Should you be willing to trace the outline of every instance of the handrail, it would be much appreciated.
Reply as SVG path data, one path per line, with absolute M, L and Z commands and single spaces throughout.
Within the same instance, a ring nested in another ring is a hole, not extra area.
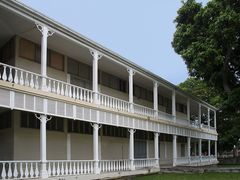
M 83 102 L 93 103 L 93 99 L 94 93 L 97 94 L 97 105 L 103 106 L 121 111 L 128 112 L 150 117 L 152 118 L 161 119 L 173 122 L 178 124 L 200 128 L 196 124 L 192 124 L 189 120 L 181 119 L 177 118 L 176 121 L 173 115 L 160 111 L 156 112 L 154 109 L 137 104 L 131 104 L 130 102 L 114 97 L 105 94 L 99 93 L 95 93 L 94 91 L 84 88 L 59 80 L 49 77 L 44 77 L 40 74 L 32 72 L 16 67 L 2 63 L 0 63 L 0 80 L 7 81 L 12 83 L 21 85 L 29 87 L 35 89 L 41 89 L 43 80 L 47 81 L 46 82 L 46 86 L 44 90 L 45 91 L 53 93 L 78 100 L 85 101 Z M 210 127 L 211 130 L 217 130 L 213 127 Z

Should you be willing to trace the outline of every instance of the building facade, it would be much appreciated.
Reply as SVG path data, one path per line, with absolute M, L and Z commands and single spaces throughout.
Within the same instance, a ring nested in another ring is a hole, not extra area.
M 44 178 L 60 176 L 108 173 L 112 172 L 129 171 L 133 172 L 139 169 L 152 168 L 159 170 L 161 165 L 181 166 L 196 166 L 213 164 L 217 163 L 217 151 L 216 108 L 184 92 L 174 85 L 94 42 L 17 1 L 11 0 L 1 0 L 0 5 L 0 137 L 1 142 L 0 155 L 0 178 L 4 179 L 25 178 Z

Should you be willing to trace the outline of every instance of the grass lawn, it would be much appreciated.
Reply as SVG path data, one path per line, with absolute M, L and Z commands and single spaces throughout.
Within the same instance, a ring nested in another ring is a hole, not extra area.
M 216 166 L 221 167 L 240 167 L 240 164 L 219 164 Z
M 138 176 L 131 179 L 133 180 L 240 180 L 240 173 L 205 173 L 201 174 L 159 174 L 144 176 Z

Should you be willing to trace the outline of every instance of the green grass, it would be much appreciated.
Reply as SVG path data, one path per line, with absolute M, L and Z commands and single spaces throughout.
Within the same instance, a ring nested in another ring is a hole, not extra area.
M 216 166 L 221 167 L 240 167 L 240 164 L 219 164 Z
M 240 180 L 240 173 L 205 173 L 201 174 L 159 174 L 143 176 L 138 176 L 131 179 L 133 180 Z

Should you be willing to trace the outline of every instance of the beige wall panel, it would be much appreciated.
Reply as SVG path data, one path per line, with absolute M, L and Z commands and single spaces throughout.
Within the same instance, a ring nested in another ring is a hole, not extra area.
M 13 160 L 13 134 L 12 129 L 8 128 L 10 129 L 6 129 L 0 130 L 0 140 L 1 144 L 0 151 L 0 160 Z M 1 118 L 0 120 L 1 122 Z
M 120 159 L 128 159 L 129 153 L 129 142 L 128 138 L 122 138 L 110 137 L 102 136 L 101 139 L 101 154 L 102 160 Z
M 67 158 L 67 151 L 66 138 L 67 140 L 66 134 L 62 132 L 48 131 L 47 132 L 47 159 L 52 160 L 66 160 Z
M 93 139 L 92 135 L 79 134 L 75 133 L 71 133 L 71 159 L 74 160 L 92 160 L 93 158 Z

